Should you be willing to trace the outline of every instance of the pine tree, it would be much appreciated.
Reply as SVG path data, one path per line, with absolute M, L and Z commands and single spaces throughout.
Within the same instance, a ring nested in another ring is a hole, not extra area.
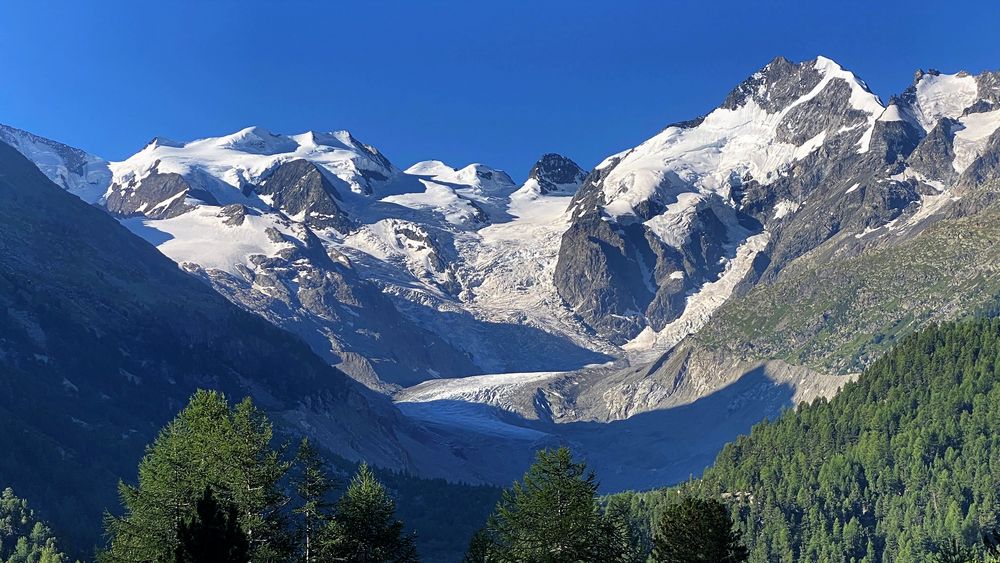
M 329 509 L 334 505 L 328 501 L 328 496 L 334 485 L 328 475 L 324 462 L 306 437 L 300 444 L 296 458 L 296 473 L 291 484 L 301 504 L 293 511 L 301 516 L 302 522 L 303 560 L 307 563 L 311 563 L 318 560 L 315 551 L 316 536 L 328 523 L 331 517 Z
M 197 503 L 196 514 L 188 521 L 182 523 L 178 531 L 178 544 L 175 551 L 174 563 L 246 563 L 249 557 L 249 543 L 246 535 L 239 526 L 236 508 L 231 504 L 225 509 L 219 505 L 214 496 L 211 487 L 207 487 Z
M 733 523 L 725 506 L 719 500 L 686 496 L 679 501 L 669 506 L 662 517 L 654 541 L 653 560 L 665 563 L 734 563 L 748 560 L 748 553 L 738 533 L 733 530 Z
M 356 563 L 408 563 L 418 561 L 413 535 L 403 534 L 403 525 L 395 516 L 395 504 L 384 488 L 377 480 L 367 464 L 362 463 L 344 495 L 337 502 L 333 519 L 326 527 L 320 539 L 317 551 L 318 561 L 350 561 Z
M 472 547 L 476 547 L 477 553 L 470 552 L 469 557 L 480 557 L 480 552 L 489 554 L 484 560 L 501 561 L 532 561 L 542 563 L 628 561 L 632 556 L 624 546 L 628 541 L 617 521 L 603 518 L 596 496 L 598 486 L 595 475 L 582 463 L 574 462 L 567 447 L 552 451 L 546 450 L 539 451 L 534 462 L 522 479 L 505 492 L 485 530 Z

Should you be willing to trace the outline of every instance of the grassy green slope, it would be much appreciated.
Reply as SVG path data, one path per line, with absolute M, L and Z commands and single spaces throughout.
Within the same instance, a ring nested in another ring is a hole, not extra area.
M 951 320 L 985 305 L 1000 291 L 1000 210 L 994 209 L 974 216 L 939 222 L 913 238 L 887 245 L 883 244 L 849 257 L 837 251 L 853 241 L 833 240 L 788 266 L 773 284 L 760 285 L 746 295 L 723 306 L 696 338 L 703 344 L 748 359 L 778 358 L 827 372 L 840 373 L 857 372 L 906 335 L 935 320 Z

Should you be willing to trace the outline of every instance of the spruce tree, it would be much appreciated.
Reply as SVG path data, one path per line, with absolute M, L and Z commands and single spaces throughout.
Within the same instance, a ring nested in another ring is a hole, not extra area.
M 735 563 L 748 560 L 748 553 L 738 533 L 733 530 L 733 523 L 724 504 L 714 499 L 686 496 L 678 502 L 668 506 L 660 521 L 654 541 L 653 560 L 665 563 Z
M 404 534 L 402 522 L 396 519 L 394 502 L 366 464 L 362 463 L 344 495 L 337 502 L 333 518 L 324 530 L 317 549 L 318 561 L 349 561 L 357 563 L 408 563 L 418 561 L 413 535 Z
M 232 503 L 225 509 L 215 500 L 211 487 L 207 487 L 197 503 L 195 516 L 186 522 L 182 522 L 178 531 L 178 544 L 175 550 L 175 563 L 247 563 L 249 556 L 249 545 L 247 537 L 239 525 L 237 511 Z
M 305 437 L 298 448 L 295 465 L 296 471 L 291 483 L 300 504 L 294 511 L 301 516 L 301 529 L 303 558 L 306 563 L 318 561 L 315 548 L 318 532 L 326 526 L 331 518 L 330 508 L 334 505 L 328 501 L 328 496 L 334 485 L 328 474 L 325 464 L 313 445 Z
M 612 562 L 629 560 L 630 555 L 623 545 L 626 535 L 617 521 L 603 518 L 596 496 L 598 487 L 595 475 L 582 463 L 574 462 L 567 447 L 552 451 L 542 449 L 521 481 L 505 492 L 485 530 L 472 546 L 477 553 L 470 551 L 469 556 L 488 561 L 532 561 L 541 563 Z

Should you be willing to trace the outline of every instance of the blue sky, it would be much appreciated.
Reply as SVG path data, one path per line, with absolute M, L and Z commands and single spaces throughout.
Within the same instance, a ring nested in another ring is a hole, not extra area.
M 156 135 L 182 140 L 225 134 L 255 123 L 275 132 L 346 129 L 379 148 L 398 166 L 435 157 L 455 166 L 484 161 L 522 179 L 535 159 L 544 152 L 561 152 L 589 168 L 607 155 L 635 145 L 671 122 L 694 117 L 712 109 L 741 80 L 779 54 L 798 61 L 825 54 L 862 77 L 883 100 L 909 86 L 916 68 L 977 71 L 1000 68 L 1000 3 L 989 1 L 850 2 L 699 1 L 653 2 L 381 2 L 369 0 L 350 2 L 53 2 L 0 0 L 0 121 L 116 159 L 127 157 Z

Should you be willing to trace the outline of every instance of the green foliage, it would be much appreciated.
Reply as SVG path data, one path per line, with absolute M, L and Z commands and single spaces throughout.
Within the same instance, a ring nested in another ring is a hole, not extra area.
M 215 500 L 211 487 L 206 487 L 204 494 L 197 502 L 195 516 L 188 521 L 182 522 L 178 531 L 178 544 L 175 554 L 175 563 L 245 563 L 249 557 L 249 543 L 246 535 L 239 526 L 235 505 L 231 504 L 225 509 Z
M 329 509 L 334 505 L 327 500 L 334 485 L 328 474 L 325 463 L 308 439 L 304 438 L 301 442 L 296 456 L 295 473 L 291 483 L 300 505 L 293 511 L 301 517 L 302 556 L 305 563 L 317 562 L 315 546 L 318 531 L 324 528 L 332 517 Z
M 733 523 L 724 504 L 715 499 L 701 498 L 685 496 L 680 502 L 672 505 L 668 508 L 658 524 L 652 556 L 655 561 L 666 563 L 734 563 L 745 561 L 749 555 L 737 531 L 733 531 Z
M 635 542 L 627 514 L 620 511 L 602 512 L 596 496 L 598 486 L 595 475 L 584 463 L 574 462 L 569 448 L 539 451 L 535 461 L 521 480 L 506 491 L 485 528 L 474 536 L 465 561 L 492 561 L 505 562 L 528 561 L 546 563 L 639 561 L 642 555 L 635 550 Z
M 289 463 L 281 460 L 281 452 L 271 449 L 272 429 L 269 421 L 246 399 L 231 410 L 223 395 L 215 392 L 199 391 L 192 398 L 188 406 L 162 430 L 140 463 L 138 486 L 120 484 L 120 496 L 126 514 L 119 517 L 108 515 L 106 519 L 107 533 L 111 541 L 101 558 L 107 562 L 164 561 L 172 558 L 178 544 L 178 534 L 182 524 L 194 516 L 196 502 L 206 487 L 212 487 L 223 503 L 235 507 L 241 528 L 247 536 L 253 561 L 271 561 L 287 556 L 291 549 L 281 511 L 288 500 L 277 486 L 289 467 Z
M 1000 510 L 1000 320 L 980 319 L 930 327 L 905 339 L 863 373 L 857 382 L 846 385 L 832 401 L 819 400 L 754 427 L 752 433 L 726 446 L 702 479 L 679 487 L 684 492 L 730 499 L 732 515 L 748 544 L 751 561 L 926 562 L 949 556 L 954 538 L 960 551 L 972 546 L 981 551 L 983 530 L 996 528 Z M 634 518 L 657 516 L 677 493 L 661 491 L 636 496 Z
M 413 535 L 403 534 L 403 523 L 395 517 L 395 503 L 367 465 L 362 463 L 347 490 L 337 503 L 333 518 L 322 532 L 317 551 L 319 561 L 350 561 L 358 563 L 408 563 L 418 561 Z
M 0 495 L 0 561 L 7 563 L 67 563 L 70 559 L 58 549 L 56 540 L 51 531 L 35 514 L 26 501 L 15 496 L 11 488 L 6 488 Z
M 499 495 L 499 489 L 452 484 L 442 480 L 425 480 L 390 472 L 380 472 L 382 481 L 390 484 L 392 495 L 376 481 L 372 471 L 366 465 L 338 505 L 330 504 L 336 473 L 354 470 L 355 465 L 334 456 L 325 460 L 311 442 L 303 439 L 294 460 L 288 462 L 286 449 L 270 447 L 273 439 L 270 421 L 247 399 L 231 408 L 220 393 L 199 390 L 174 420 L 165 426 L 140 463 L 138 485 L 119 485 L 124 514 L 104 518 L 109 544 L 99 557 L 103 562 L 173 561 L 181 526 L 194 517 L 198 500 L 208 486 L 222 506 L 235 507 L 240 528 L 248 537 L 252 561 L 321 560 L 312 544 L 333 537 L 341 548 L 370 535 L 386 545 L 393 545 L 392 533 L 399 539 L 388 561 L 405 561 L 415 553 L 413 534 L 406 532 L 400 520 L 406 519 L 430 539 L 419 545 L 432 560 L 458 560 L 478 523 L 483 521 Z M 344 525 L 329 527 L 335 505 Z M 397 519 L 393 496 L 405 502 Z

